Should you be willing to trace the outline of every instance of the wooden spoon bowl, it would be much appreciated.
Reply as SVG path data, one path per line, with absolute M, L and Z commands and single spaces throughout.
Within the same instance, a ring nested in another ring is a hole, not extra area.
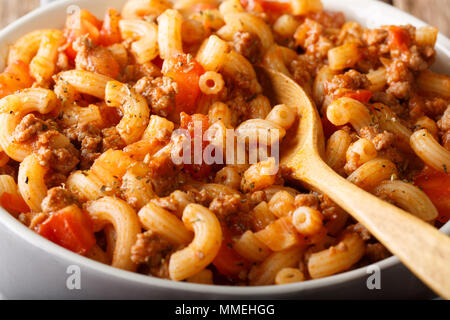
M 363 225 L 387 248 L 403 262 L 410 270 L 439 295 L 450 300 L 450 237 L 446 236 L 430 225 L 409 213 L 384 201 L 361 189 L 340 176 L 323 161 L 322 156 L 324 152 L 324 136 L 318 112 L 311 99 L 299 85 L 291 79 L 283 74 L 261 68 L 257 69 L 265 93 L 274 104 L 282 103 L 298 109 L 299 120 L 296 128 L 292 128 L 290 134 L 286 136 L 281 146 L 280 164 L 282 169 L 291 172 L 292 178 L 303 182 L 313 189 L 318 190 L 328 196 Z

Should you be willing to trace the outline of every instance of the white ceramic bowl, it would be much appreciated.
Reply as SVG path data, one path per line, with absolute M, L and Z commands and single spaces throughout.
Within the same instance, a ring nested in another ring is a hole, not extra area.
M 304 299 L 387 298 L 421 298 L 432 297 L 432 293 L 425 288 L 399 261 L 396 257 L 391 257 L 375 264 L 381 269 L 381 290 L 369 290 L 366 285 L 368 276 L 366 267 L 326 278 L 281 286 L 247 287 L 209 286 L 170 281 L 151 277 L 116 269 L 75 254 L 56 245 L 28 229 L 0 208 L 0 292 L 8 298 L 79 299 L 107 298 L 112 299 L 262 299 L 300 298 Z M 26 33 L 39 28 L 59 28 L 63 27 L 69 5 L 76 5 L 90 10 L 100 18 L 108 7 L 121 8 L 125 0 L 68 0 L 57 2 L 33 12 L 10 25 L 0 32 L 0 68 L 2 69 L 9 45 Z M 348 19 L 355 20 L 369 27 L 374 27 L 389 24 L 412 24 L 416 26 L 425 25 L 421 21 L 386 4 L 370 0 L 323 0 L 327 9 L 343 11 Z M 450 40 L 440 35 L 437 43 L 438 60 L 434 67 L 438 72 L 450 74 Z M 80 267 L 81 289 L 69 290 L 66 283 L 69 276 L 68 267 L 74 265 Z M 450 223 L 447 223 L 440 231 L 450 235 Z

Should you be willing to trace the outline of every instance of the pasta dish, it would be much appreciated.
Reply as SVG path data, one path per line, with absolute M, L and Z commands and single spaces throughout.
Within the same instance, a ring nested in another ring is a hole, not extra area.
M 81 7 L 68 14 L 64 29 L 38 29 L 19 38 L 10 48 L 5 70 L 0 74 L 0 205 L 27 227 L 56 244 L 106 265 L 155 277 L 195 283 L 245 286 L 278 285 L 325 277 L 380 261 L 391 255 L 386 248 L 326 195 L 296 183 L 278 162 L 283 139 L 301 116 L 291 105 L 273 104 L 264 91 L 257 73 L 259 67 L 277 71 L 295 80 L 312 98 L 319 112 L 326 141 L 325 160 L 333 170 L 359 187 L 439 228 L 450 219 L 450 77 L 431 71 L 438 31 L 435 27 L 389 26 L 369 29 L 346 19 L 343 13 L 327 11 L 319 0 L 292 0 L 288 2 L 261 0 L 129 0 L 120 11 L 108 7 L 102 20 Z

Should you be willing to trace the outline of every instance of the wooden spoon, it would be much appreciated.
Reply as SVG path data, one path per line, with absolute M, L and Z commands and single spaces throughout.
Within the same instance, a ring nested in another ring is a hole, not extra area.
M 327 195 L 363 225 L 413 272 L 432 289 L 443 298 L 450 299 L 450 237 L 446 236 L 430 225 L 409 213 L 381 200 L 351 183 L 339 175 L 324 162 L 321 156 L 324 152 L 324 138 L 320 119 L 314 104 L 309 97 L 297 83 L 281 73 L 258 68 L 258 73 L 267 96 L 275 103 L 281 103 L 298 108 L 300 117 L 297 128 L 291 129 L 292 133 L 285 140 L 280 148 L 281 152 L 280 164 L 282 168 L 287 169 L 292 172 L 292 177 Z

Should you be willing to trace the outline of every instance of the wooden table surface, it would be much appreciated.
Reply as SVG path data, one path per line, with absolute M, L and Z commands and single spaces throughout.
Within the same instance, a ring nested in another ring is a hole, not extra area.
M 442 33 L 449 37 L 450 37 L 450 0 L 381 0 L 386 2 L 391 3 L 403 10 L 409 12 L 427 22 L 439 28 Z M 39 0 L 0 0 L 0 28 L 2 28 L 26 13 L 39 6 L 40 2 Z

